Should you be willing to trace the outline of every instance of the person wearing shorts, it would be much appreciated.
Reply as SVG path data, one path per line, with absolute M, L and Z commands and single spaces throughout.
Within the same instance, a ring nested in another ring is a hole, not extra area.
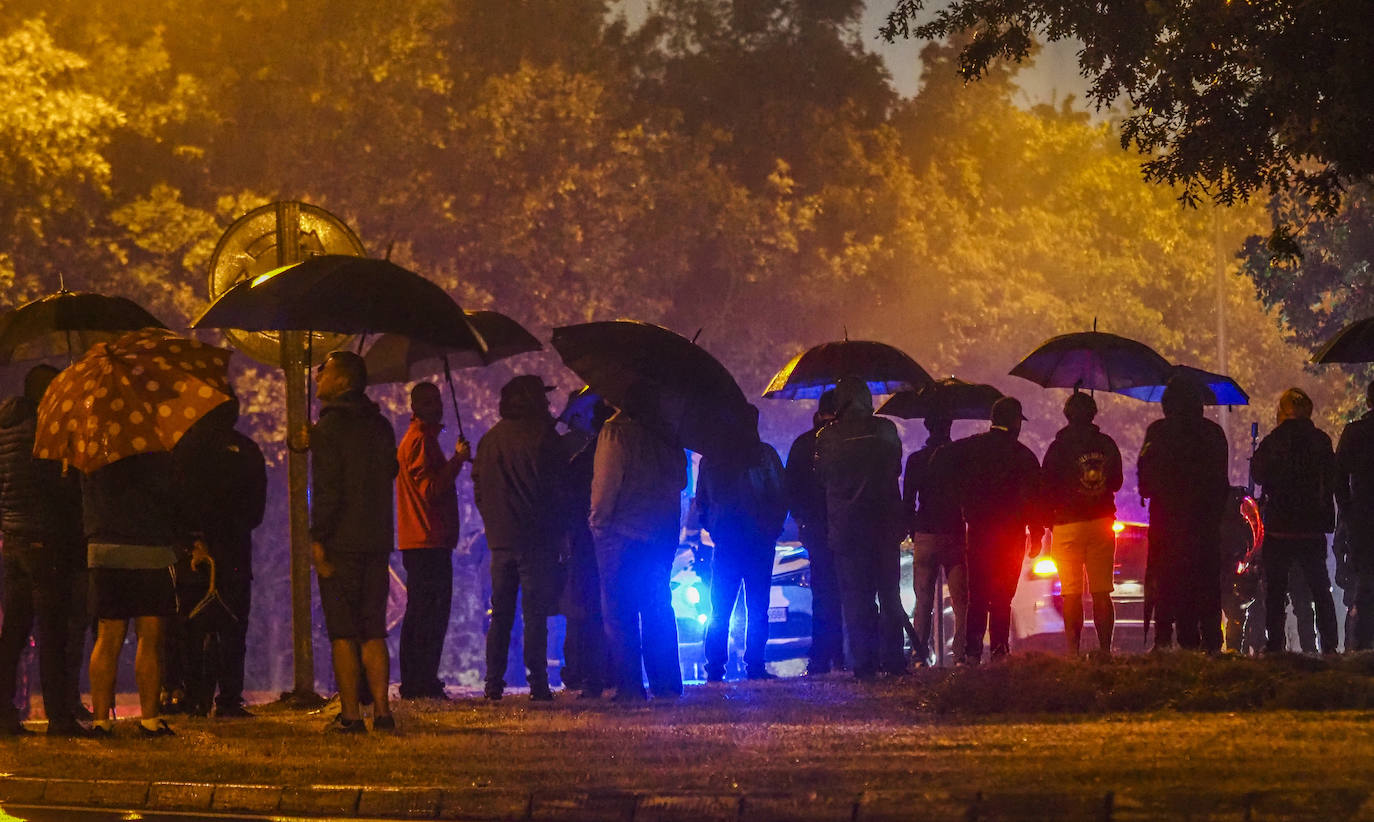
M 1092 396 L 1076 391 L 1066 401 L 1063 412 L 1068 424 L 1059 431 L 1046 453 L 1042 469 L 1042 494 L 1051 526 L 1051 554 L 1058 567 L 1064 601 L 1065 634 L 1069 653 L 1077 656 L 1084 623 L 1082 596 L 1085 575 L 1093 604 L 1093 618 L 1101 654 L 1110 655 L 1114 625 L 1113 592 L 1115 495 L 1123 483 L 1121 456 L 1115 442 L 1092 422 L 1098 410 Z
M 204 543 L 179 525 L 173 480 L 173 459 L 170 453 L 160 452 L 127 457 L 92 472 L 82 483 L 83 511 L 88 548 L 92 610 L 99 623 L 90 663 L 94 733 L 105 737 L 113 734 L 115 685 L 119 657 L 131 620 L 137 634 L 135 673 L 142 714 L 139 727 L 142 736 L 170 736 L 174 733 L 160 714 L 162 675 L 161 649 L 169 617 L 178 613 L 174 570 L 179 546 L 194 544 L 190 558 L 193 568 L 209 560 Z
M 341 710 L 327 730 L 342 733 L 359 733 L 367 731 L 360 713 L 362 677 L 373 698 L 373 730 L 395 730 L 388 699 L 390 660 L 387 646 L 386 606 L 389 588 L 389 556 L 394 544 L 394 480 L 398 471 L 395 435 L 391 425 L 364 393 L 366 366 L 361 357 L 350 352 L 333 352 L 319 370 L 317 395 L 323 404 L 319 421 L 311 434 L 311 516 L 312 558 L 315 564 Z

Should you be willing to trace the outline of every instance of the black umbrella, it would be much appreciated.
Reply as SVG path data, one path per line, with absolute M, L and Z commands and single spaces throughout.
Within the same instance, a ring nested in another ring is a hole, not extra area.
M 1174 365 L 1170 373 L 1170 380 L 1181 377 L 1192 381 L 1199 390 L 1204 405 L 1224 405 L 1229 406 L 1248 405 L 1249 396 L 1233 378 L 1184 365 Z M 1161 402 L 1168 379 L 1164 384 L 1137 386 L 1120 389 L 1115 392 L 1148 402 Z
M 893 346 L 877 342 L 844 340 L 817 345 L 796 355 L 772 378 L 762 396 L 775 399 L 816 399 L 825 391 L 834 387 L 842 377 L 864 378 L 873 394 L 882 395 L 920 387 L 932 381 L 928 373 L 908 355 Z
M 1374 317 L 1369 317 L 1346 326 L 1319 349 L 1312 358 L 1312 362 L 1321 364 L 1334 363 L 1365 363 L 1374 362 Z
M 472 348 L 451 348 L 432 344 L 400 334 L 384 334 L 375 341 L 365 356 L 369 384 L 384 384 L 423 379 L 441 369 L 446 379 L 460 435 L 463 435 L 461 417 L 451 372 L 453 368 L 481 367 L 518 354 L 542 350 L 542 344 L 513 318 L 494 311 L 466 312 L 467 320 L 487 347 L 484 351 Z
M 1060 335 L 1041 344 L 1009 373 L 1045 387 L 1079 388 L 1085 390 L 1114 391 L 1144 385 L 1162 385 L 1168 381 L 1172 367 L 1168 361 L 1148 346 L 1137 341 L 1107 333 L 1092 331 Z
M 532 334 L 512 318 L 495 311 L 465 312 L 469 323 L 486 345 L 485 351 L 472 348 L 451 348 L 432 344 L 400 334 L 384 334 L 373 343 L 365 356 L 370 384 L 396 383 L 422 379 L 441 370 L 481 367 L 518 354 L 542 350 L 543 346 Z
M 934 381 L 917 389 L 900 391 L 887 400 L 875 413 L 907 419 L 985 420 L 990 419 L 992 405 L 1004 395 L 993 386 L 985 384 L 973 384 L 951 377 Z
M 161 322 L 134 302 L 122 297 L 62 290 L 25 304 L 0 315 L 0 364 L 62 356 L 74 358 L 98 342 L 110 341 L 126 332 L 147 327 L 166 328 Z
M 396 333 L 442 347 L 483 351 L 487 348 L 457 303 L 437 284 L 388 260 L 340 255 L 320 255 L 267 273 L 225 291 L 193 324 L 192 328 L 231 328 L 249 331 L 323 331 L 354 334 Z
M 658 388 L 665 422 L 675 431 L 682 446 L 699 453 L 711 453 L 734 444 L 753 422 L 752 413 L 744 394 L 729 371 L 707 351 L 686 338 L 657 325 L 625 320 L 588 323 L 555 328 L 551 343 L 569 369 L 612 405 L 620 405 L 632 384 L 643 381 Z

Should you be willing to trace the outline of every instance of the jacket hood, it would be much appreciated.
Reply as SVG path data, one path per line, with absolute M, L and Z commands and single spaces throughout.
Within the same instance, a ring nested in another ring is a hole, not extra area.
M 864 380 L 852 377 L 846 377 L 839 380 L 834 390 L 837 413 L 841 416 L 859 416 L 872 415 L 873 411 L 872 396 L 867 384 Z
M 20 395 L 7 399 L 0 406 L 0 427 L 8 428 L 17 425 L 28 418 L 36 416 L 37 406 L 25 396 Z
M 342 413 L 360 416 L 380 413 L 380 407 L 360 391 L 349 392 L 324 403 L 321 408 L 321 416 L 327 413 Z
M 1057 432 L 1055 438 L 1057 440 L 1067 440 L 1082 436 L 1086 434 L 1094 434 L 1100 431 L 1099 426 L 1094 423 L 1080 423 L 1069 423 Z

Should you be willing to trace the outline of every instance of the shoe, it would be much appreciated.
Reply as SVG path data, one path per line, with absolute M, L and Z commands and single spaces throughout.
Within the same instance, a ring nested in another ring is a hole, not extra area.
M 73 718 L 80 722 L 91 722 L 94 718 L 92 711 L 79 701 L 73 711 Z
M 97 725 L 90 728 L 90 738 L 98 740 L 108 740 L 114 738 L 114 733 L 112 728 L 108 729 Z
M 832 670 L 829 666 L 819 665 L 809 665 L 805 673 L 805 676 L 810 677 L 822 676 L 830 674 Z
M 397 729 L 394 716 L 389 714 L 389 715 L 373 717 L 372 731 L 393 732 Z
M 367 733 L 367 727 L 362 719 L 345 719 L 342 715 L 338 713 L 324 729 L 325 734 L 363 734 Z
M 503 697 L 503 689 L 484 688 L 483 698 L 487 701 L 500 701 Z
M 780 677 L 765 670 L 756 673 L 754 672 L 747 673 L 747 679 L 757 681 L 777 680 Z
M 602 698 L 603 694 L 603 689 L 599 688 L 589 688 L 581 691 L 577 698 L 581 700 L 598 700 Z
M 628 690 L 622 689 L 617 691 L 610 701 L 620 704 L 642 704 L 648 702 L 648 696 L 641 688 Z
M 160 715 L 179 715 L 185 713 L 188 707 L 183 696 L 173 694 L 166 697 L 160 704 Z
M 530 695 L 530 701 L 535 702 L 554 702 L 554 695 L 550 689 L 546 686 L 542 688 L 532 688 Z
M 18 737 L 35 735 L 36 733 L 24 727 L 20 721 L 17 713 L 11 713 L 0 720 L 0 737 Z
M 725 680 L 724 674 L 721 672 L 712 671 L 707 673 L 705 682 L 712 684 L 719 683 L 723 683 Z
M 675 700 L 680 699 L 683 695 L 681 691 L 669 688 L 651 689 L 654 700 Z
M 211 709 L 209 705 L 201 704 L 192 704 L 187 708 L 186 713 L 189 716 L 199 718 L 205 718 L 210 715 Z
M 93 729 L 89 729 L 74 721 L 69 722 L 54 723 L 50 721 L 46 732 L 46 736 L 57 738 L 82 739 L 95 737 Z
M 242 719 L 255 718 L 255 714 L 249 711 L 240 703 L 233 703 L 218 706 L 215 711 L 216 718 L 233 719 Z
M 176 736 L 175 732 L 169 726 L 165 719 L 157 719 L 157 728 L 151 731 L 140 722 L 138 725 L 142 737 L 147 738 Z

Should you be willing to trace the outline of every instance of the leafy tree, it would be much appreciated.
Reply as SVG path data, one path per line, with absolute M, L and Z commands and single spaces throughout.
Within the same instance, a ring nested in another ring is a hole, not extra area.
M 1189 0 L 1132 0 L 1110 4 L 1057 0 L 957 0 L 936 8 L 927 0 L 896 0 L 881 34 L 890 41 L 902 36 L 930 39 L 967 35 L 957 68 L 966 79 L 982 76 L 999 60 L 1025 60 L 1037 38 L 1080 41 L 1079 67 L 1091 84 L 1089 95 L 1099 108 L 1111 108 L 1124 98 L 1132 107 L 1121 128 L 1122 145 L 1133 145 L 1146 155 L 1145 178 L 1174 186 L 1183 202 L 1195 203 L 1205 196 L 1226 206 L 1259 193 L 1294 192 L 1324 213 L 1333 213 L 1344 186 L 1374 173 L 1374 116 L 1367 102 L 1374 91 L 1374 69 L 1367 57 L 1374 49 L 1374 20 L 1362 0 L 1251 2 L 1193 2 Z M 921 22 L 928 7 L 934 14 Z

